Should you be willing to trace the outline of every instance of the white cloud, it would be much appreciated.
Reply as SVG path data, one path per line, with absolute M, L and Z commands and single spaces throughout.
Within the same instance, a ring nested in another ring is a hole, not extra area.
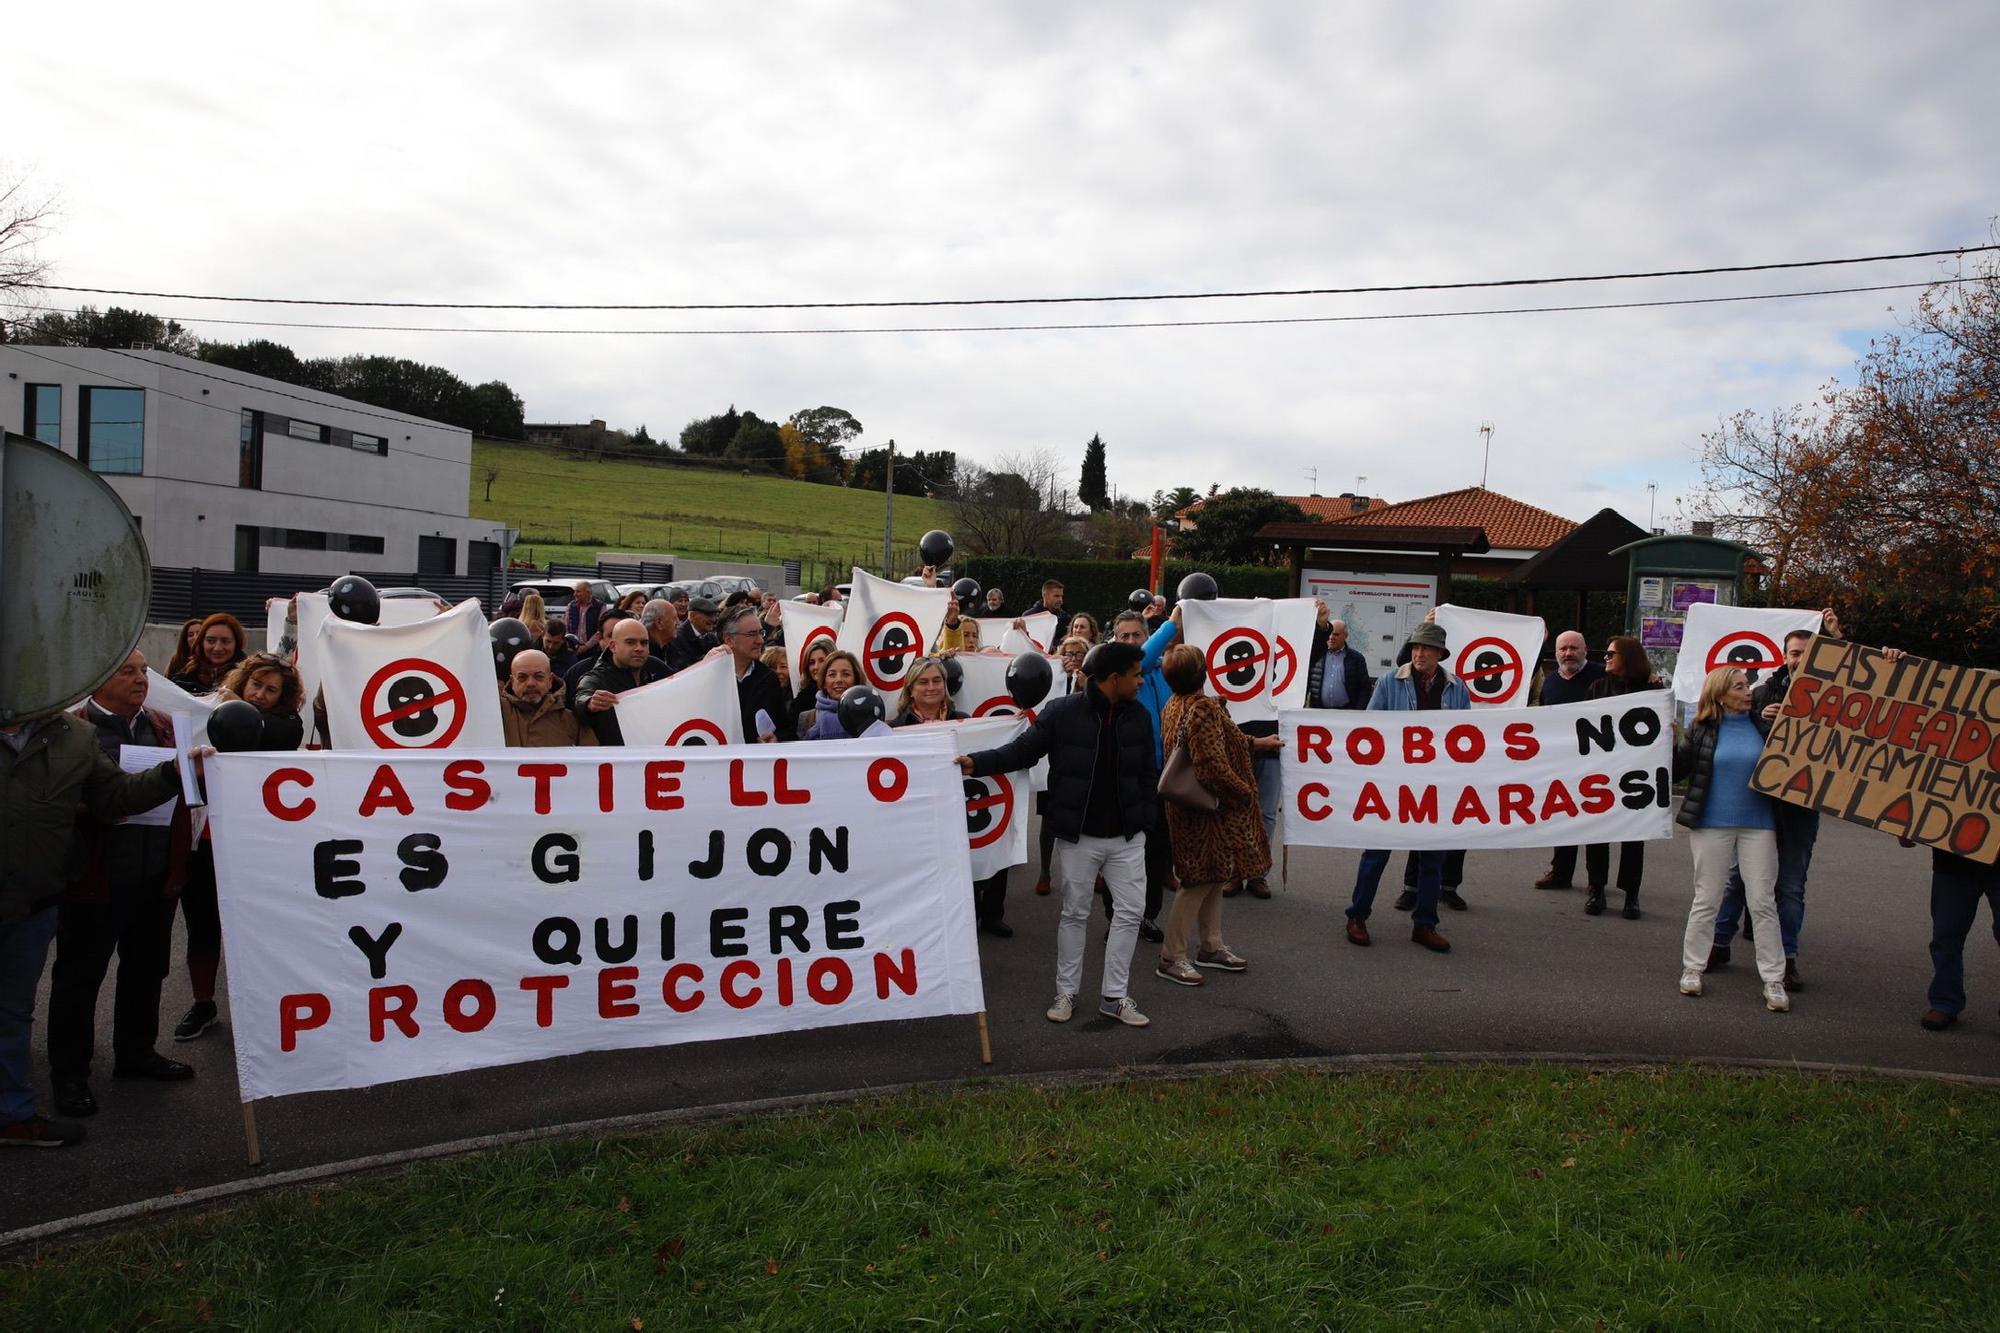
M 2000 13 L 1985 5 L 1368 6 L 1037 3 L 716 7 L 433 5 L 41 8 L 12 17 L 23 59 L 10 70 L 8 155 L 63 197 L 58 281 L 180 290 L 430 300 L 826 300 L 1175 290 L 1469 279 L 1871 253 L 1987 239 L 2000 93 L 1973 51 L 1994 49 Z M 393 351 L 514 384 L 534 417 L 646 422 L 657 435 L 732 402 L 768 415 L 834 402 L 907 448 L 951 447 L 975 459 L 1105 435 L 1118 488 L 1259 484 L 1295 492 L 1315 465 L 1324 491 L 1354 484 L 1398 499 L 1478 479 L 1480 421 L 1495 422 L 1493 486 L 1579 518 L 1607 503 L 1643 518 L 1646 479 L 1662 482 L 1662 513 L 1690 478 L 1698 433 L 1727 412 L 1794 402 L 1852 363 L 1843 335 L 1887 327 L 1903 293 L 1760 304 L 1483 319 L 1108 332 L 626 339 L 269 331 L 304 352 Z M 1923 278 L 1908 265 L 1717 280 L 1339 299 L 916 311 L 600 315 L 291 311 L 269 317 L 341 322 L 621 327 L 1084 322 L 1431 310 L 1707 294 Z

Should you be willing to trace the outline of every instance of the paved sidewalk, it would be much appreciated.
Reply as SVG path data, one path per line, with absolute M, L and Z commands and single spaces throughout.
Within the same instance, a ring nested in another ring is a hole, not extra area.
M 1240 897 L 1225 904 L 1225 935 L 1253 966 L 1190 990 L 1154 978 L 1151 947 L 1140 943 L 1132 992 L 1154 1024 L 1135 1031 L 1095 1017 L 1092 1006 L 1061 1028 L 1042 1018 L 1052 987 L 1055 898 L 1036 898 L 1019 870 L 1008 902 L 1014 940 L 981 938 L 996 1074 L 1351 1053 L 1561 1051 L 1781 1059 L 2000 1075 L 2000 953 L 1983 916 L 1967 947 L 1970 1008 L 1955 1030 L 1935 1035 L 1918 1029 L 1928 977 L 1928 853 L 1828 818 L 1819 838 L 1800 959 L 1808 984 L 1789 1015 L 1765 1012 L 1747 947 L 1698 1001 L 1678 995 L 1679 945 L 1692 886 L 1686 839 L 1649 845 L 1644 920 L 1583 913 L 1584 892 L 1533 892 L 1546 852 L 1472 853 L 1467 868 L 1468 913 L 1443 913 L 1454 952 L 1438 957 L 1409 942 L 1405 924 L 1390 910 L 1396 872 L 1385 878 L 1370 950 L 1348 946 L 1338 929 L 1357 854 L 1294 850 L 1290 886 L 1267 903 Z M 741 1041 L 600 1054 L 259 1104 L 266 1170 L 281 1170 L 492 1133 L 632 1113 L 809 1092 L 981 1075 L 972 1018 L 789 1033 Z M 255 1174 L 244 1163 L 233 1059 L 226 1023 L 192 1045 L 162 1047 L 200 1070 L 194 1083 L 168 1086 L 117 1082 L 100 1070 L 89 1142 L 75 1150 L 11 1153 L 0 1177 L 0 1231 Z M 162 1014 L 169 1030 L 189 998 L 177 955 Z M 100 1011 L 100 1047 L 108 1047 L 111 987 L 107 982 Z M 1093 931 L 1085 977 L 1095 978 L 1101 932 Z M 35 1052 L 47 1098 L 45 1052 Z

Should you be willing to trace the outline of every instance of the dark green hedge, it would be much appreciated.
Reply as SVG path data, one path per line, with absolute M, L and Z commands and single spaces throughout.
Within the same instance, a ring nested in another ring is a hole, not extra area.
M 1149 566 L 1143 561 L 1046 560 L 1016 557 L 975 556 L 964 559 L 958 572 L 977 580 L 983 588 L 1001 587 L 1009 610 L 1018 610 L 1039 600 L 1041 583 L 1052 577 L 1064 583 L 1067 609 L 1088 611 L 1102 619 L 1124 608 L 1130 592 L 1145 585 Z M 1178 560 L 1166 561 L 1162 582 L 1170 602 L 1175 588 L 1184 576 L 1203 568 L 1215 577 L 1224 597 L 1281 597 L 1289 594 L 1289 574 L 1286 569 L 1259 566 L 1211 567 Z

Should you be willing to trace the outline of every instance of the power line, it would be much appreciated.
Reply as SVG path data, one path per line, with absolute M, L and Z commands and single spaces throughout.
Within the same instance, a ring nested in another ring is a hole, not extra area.
M 557 328 L 387 325 L 223 319 L 200 315 L 159 315 L 154 317 L 186 325 L 202 324 L 239 327 L 443 334 L 486 334 L 552 336 L 628 336 L 661 337 L 783 336 L 1060 331 L 1093 331 L 1302 325 L 1466 318 L 1697 306 L 1910 290 L 1983 281 L 1976 277 L 1955 277 L 1916 282 L 1660 300 L 1367 314 L 1226 319 L 985 325 L 752 328 Z M 49 313 L 81 313 L 60 308 Z
M 916 308 L 1176 301 L 1374 294 L 1572 284 L 1789 270 L 1965 255 L 2000 249 L 2000 244 L 1851 257 L 1567 276 L 1313 288 L 1214 290 L 1173 293 L 805 302 L 612 303 L 572 303 L 424 302 L 223 295 L 39 283 L 21 284 L 32 289 L 159 299 L 178 299 L 257 304 L 440 310 L 563 310 L 686 311 Z

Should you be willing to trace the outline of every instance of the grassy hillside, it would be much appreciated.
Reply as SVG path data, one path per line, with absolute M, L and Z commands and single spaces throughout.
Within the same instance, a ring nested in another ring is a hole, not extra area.
M 799 558 L 842 567 L 855 562 L 873 568 L 880 563 L 883 495 L 801 482 L 768 475 L 621 461 L 594 462 L 568 459 L 551 449 L 481 440 L 474 443 L 470 513 L 521 529 L 515 557 L 536 561 L 591 561 L 599 550 L 665 552 L 688 558 L 769 562 Z M 944 503 L 898 495 L 894 503 L 894 538 L 898 549 L 910 547 L 926 529 L 950 526 Z M 484 474 L 489 463 L 501 469 L 487 501 Z

